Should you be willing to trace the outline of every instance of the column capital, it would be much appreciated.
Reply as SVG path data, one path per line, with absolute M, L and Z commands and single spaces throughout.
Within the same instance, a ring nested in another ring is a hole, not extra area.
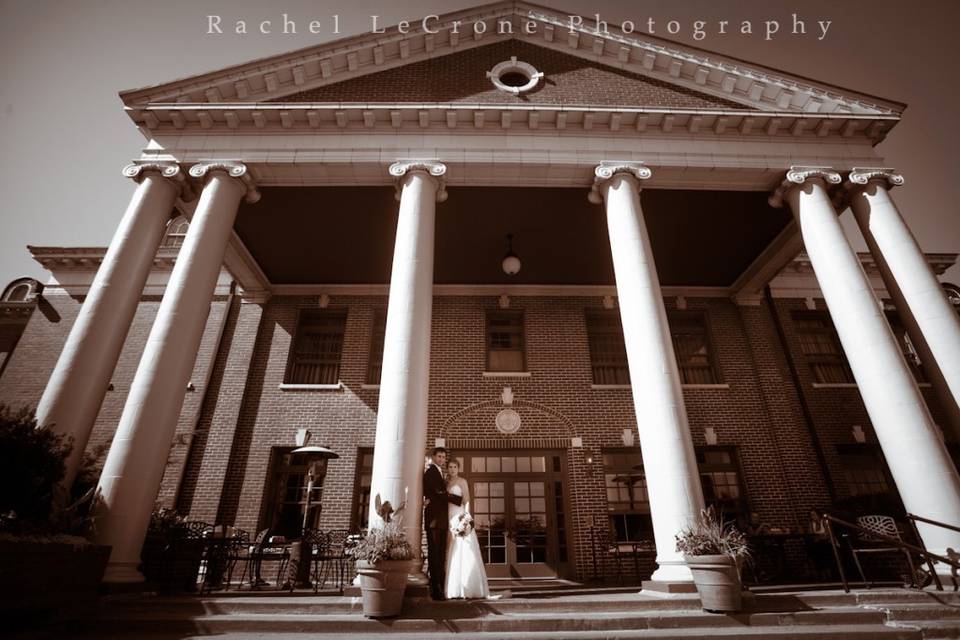
M 783 208 L 786 193 L 812 179 L 822 179 L 829 185 L 837 185 L 841 183 L 841 175 L 830 167 L 810 166 L 791 166 L 787 172 L 785 178 L 769 197 L 767 202 L 774 208 Z
M 240 180 L 245 190 L 245 200 L 249 203 L 255 203 L 260 199 L 261 195 L 253 179 L 250 175 L 247 165 L 239 161 L 207 161 L 198 163 L 192 166 L 189 171 L 190 175 L 196 179 L 203 180 L 213 171 L 224 171 L 231 177 Z
M 399 202 L 404 179 L 408 173 L 417 171 L 426 173 L 437 182 L 437 202 L 444 202 L 447 198 L 445 175 L 448 167 L 438 160 L 400 160 L 389 166 L 388 171 L 395 181 L 396 198 Z
M 594 180 L 588 197 L 589 201 L 595 204 L 603 204 L 603 186 L 611 180 L 617 173 L 626 173 L 639 180 L 649 179 L 652 175 L 652 170 L 641 162 L 629 162 L 603 161 L 594 168 Z
M 181 169 L 178 163 L 169 161 L 135 161 L 122 168 L 122 174 L 138 183 L 142 181 L 147 173 L 158 173 L 172 184 L 178 191 L 178 196 L 185 202 L 193 200 L 196 196 L 194 188 Z
M 898 186 L 902 186 L 905 182 L 904 177 L 892 168 L 860 168 L 854 167 L 849 174 L 847 180 L 844 184 L 844 187 L 849 190 L 861 188 L 873 181 L 883 181 L 888 189 Z

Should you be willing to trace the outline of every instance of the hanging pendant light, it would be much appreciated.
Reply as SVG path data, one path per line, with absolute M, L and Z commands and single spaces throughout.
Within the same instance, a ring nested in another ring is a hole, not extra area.
M 502 270 L 508 275 L 515 275 L 521 270 L 521 262 L 519 258 L 513 251 L 512 242 L 513 234 L 507 234 L 508 250 L 502 262 Z

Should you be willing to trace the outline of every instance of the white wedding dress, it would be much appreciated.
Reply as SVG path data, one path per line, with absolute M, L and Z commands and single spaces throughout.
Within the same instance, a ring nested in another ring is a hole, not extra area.
M 446 560 L 446 583 L 445 594 L 446 598 L 489 598 L 489 587 L 477 536 L 472 529 L 468 535 L 458 536 L 452 531 L 448 532 L 448 538 Z M 450 504 L 449 505 L 449 522 L 453 525 L 456 517 L 465 511 L 465 506 Z M 454 485 L 449 492 L 462 497 L 462 491 L 460 485 Z

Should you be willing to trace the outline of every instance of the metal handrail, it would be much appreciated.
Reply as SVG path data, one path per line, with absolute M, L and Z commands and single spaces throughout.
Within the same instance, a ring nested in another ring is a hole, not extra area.
M 960 562 L 931 552 L 926 549 L 880 533 L 869 530 L 857 524 L 851 523 L 829 514 L 823 514 L 841 579 L 845 592 L 850 591 L 839 553 L 836 537 L 833 530 L 832 523 L 836 523 L 862 534 L 881 540 L 902 549 L 911 551 L 920 555 L 926 562 L 939 591 L 943 590 L 942 584 L 933 566 L 934 559 L 956 568 L 960 568 Z
M 906 513 L 906 518 L 912 521 L 917 521 L 958 532 L 960 532 L 960 527 L 952 525 L 926 518 L 909 513 Z

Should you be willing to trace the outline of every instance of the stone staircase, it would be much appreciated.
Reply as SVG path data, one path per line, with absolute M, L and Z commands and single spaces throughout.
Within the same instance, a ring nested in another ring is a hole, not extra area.
M 750 595 L 743 613 L 725 615 L 702 612 L 695 596 L 651 596 L 620 590 L 589 589 L 560 591 L 526 591 L 495 600 L 439 603 L 419 598 L 407 599 L 403 616 L 392 620 L 365 619 L 359 598 L 334 596 L 250 594 L 246 593 L 199 597 L 115 596 L 105 599 L 97 611 L 79 621 L 32 630 L 21 636 L 24 640 L 44 640 L 48 638 L 108 638 L 182 639 L 217 635 L 226 638 L 317 638 L 394 636 L 398 637 L 519 638 L 558 640 L 588 638 L 745 638 L 838 640 L 960 638 L 960 594 L 901 590 L 794 592 Z

